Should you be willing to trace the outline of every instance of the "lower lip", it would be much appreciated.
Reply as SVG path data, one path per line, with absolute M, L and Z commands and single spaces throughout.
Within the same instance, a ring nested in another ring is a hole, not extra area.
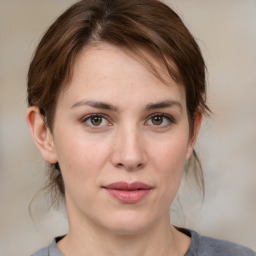
M 123 203 L 127 203 L 129 204 L 136 203 L 140 201 L 148 195 L 151 189 L 139 190 L 126 190 L 110 189 L 106 189 L 107 192 L 112 196 Z

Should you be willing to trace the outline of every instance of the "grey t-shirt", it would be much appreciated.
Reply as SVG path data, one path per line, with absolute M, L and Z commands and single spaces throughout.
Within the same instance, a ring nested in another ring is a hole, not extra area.
M 179 229 L 184 233 L 190 236 L 192 239 L 190 247 L 186 254 L 183 256 L 241 256 L 256 256 L 256 252 L 250 249 L 243 246 L 222 240 L 219 240 L 200 235 L 196 232 L 191 230 Z M 56 243 L 62 238 L 55 238 L 49 246 L 41 249 L 30 256 L 64 256 L 58 249 Z

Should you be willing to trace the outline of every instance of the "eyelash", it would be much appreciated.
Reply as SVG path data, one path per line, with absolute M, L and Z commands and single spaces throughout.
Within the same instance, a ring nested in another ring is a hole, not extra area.
M 151 114 L 147 120 L 147 122 L 151 120 L 151 122 L 154 117 L 159 117 L 167 119 L 168 123 L 167 125 L 162 126 L 162 122 L 160 125 L 151 125 L 154 126 L 161 128 L 165 128 L 172 124 L 175 124 L 176 122 L 174 118 L 170 115 L 161 113 L 154 113 L 152 116 Z
M 99 113 L 100 114 L 96 113 L 98 114 L 90 114 L 84 117 L 81 121 L 84 125 L 92 129 L 98 129 L 102 128 L 102 125 L 101 124 L 98 126 L 92 124 L 88 124 L 88 121 L 93 118 L 96 117 L 98 117 L 102 119 L 103 121 L 104 119 L 106 123 L 107 121 L 107 126 L 111 126 L 112 125 L 108 118 L 104 115 Z
M 103 127 L 107 126 L 111 126 L 113 124 L 108 120 L 110 119 L 103 114 L 99 113 L 95 114 L 90 114 L 84 117 L 81 121 L 84 125 L 92 129 L 100 129 Z M 171 116 L 166 114 L 160 113 L 154 113 L 147 118 L 146 125 L 154 126 L 160 128 L 165 128 L 171 125 L 176 123 L 175 119 Z M 158 125 L 151 124 L 147 124 L 150 120 L 152 123 L 152 119 L 155 117 L 158 117 L 167 119 L 168 123 L 167 125 L 162 126 L 162 123 Z M 102 119 L 100 120 L 106 120 L 104 121 L 108 123 L 106 125 L 102 125 L 101 123 L 98 125 L 88 124 L 88 121 L 94 117 L 98 117 Z

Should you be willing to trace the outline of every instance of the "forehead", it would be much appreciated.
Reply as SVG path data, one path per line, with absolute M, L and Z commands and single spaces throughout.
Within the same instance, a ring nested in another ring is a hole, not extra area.
M 147 52 L 142 50 L 141 51 L 143 55 L 149 61 L 146 63 L 143 59 L 131 52 L 109 44 L 102 43 L 95 45 L 91 45 L 84 47 L 78 55 L 74 63 L 72 75 L 71 79 L 63 93 L 63 95 L 71 95 L 74 97 L 84 97 L 90 94 L 100 94 L 102 98 L 106 98 L 106 96 L 116 94 L 116 97 L 124 97 L 124 91 L 130 95 L 145 94 L 143 98 L 147 96 L 155 97 L 156 100 L 164 95 L 171 95 L 182 101 L 185 96 L 184 91 L 184 87 L 179 85 L 171 78 L 163 64 Z M 152 63 L 151 68 L 147 64 Z M 153 73 L 157 71 L 157 75 Z
M 170 82 L 170 78 L 174 79 L 178 84 L 180 80 L 180 75 L 177 67 L 173 60 L 159 53 L 154 52 L 151 48 L 145 46 L 134 45 L 133 49 L 128 46 L 116 46 L 112 44 L 105 42 L 96 42 L 85 46 L 77 57 L 76 65 L 80 58 L 87 58 L 91 57 L 95 58 L 104 54 L 109 54 L 112 60 L 112 54 L 118 55 L 127 61 L 129 55 L 132 62 L 136 61 L 153 74 L 164 83 L 169 84 Z

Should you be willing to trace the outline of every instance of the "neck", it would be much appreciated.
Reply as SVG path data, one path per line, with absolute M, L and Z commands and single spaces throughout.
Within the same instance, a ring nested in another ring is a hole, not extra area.
M 170 255 L 174 256 L 179 255 L 184 255 L 188 248 L 190 243 L 190 239 L 176 230 L 176 229 L 169 225 L 169 212 L 162 218 L 161 222 L 154 225 L 145 231 L 134 234 L 117 234 L 97 226 L 89 221 L 88 220 L 83 223 L 74 220 L 70 220 L 70 232 L 58 243 L 58 247 L 63 254 L 68 256 L 72 255 L 109 256 L 107 255 L 115 256 L 119 255 L 126 256 L 151 256 L 155 255 L 162 256 Z

